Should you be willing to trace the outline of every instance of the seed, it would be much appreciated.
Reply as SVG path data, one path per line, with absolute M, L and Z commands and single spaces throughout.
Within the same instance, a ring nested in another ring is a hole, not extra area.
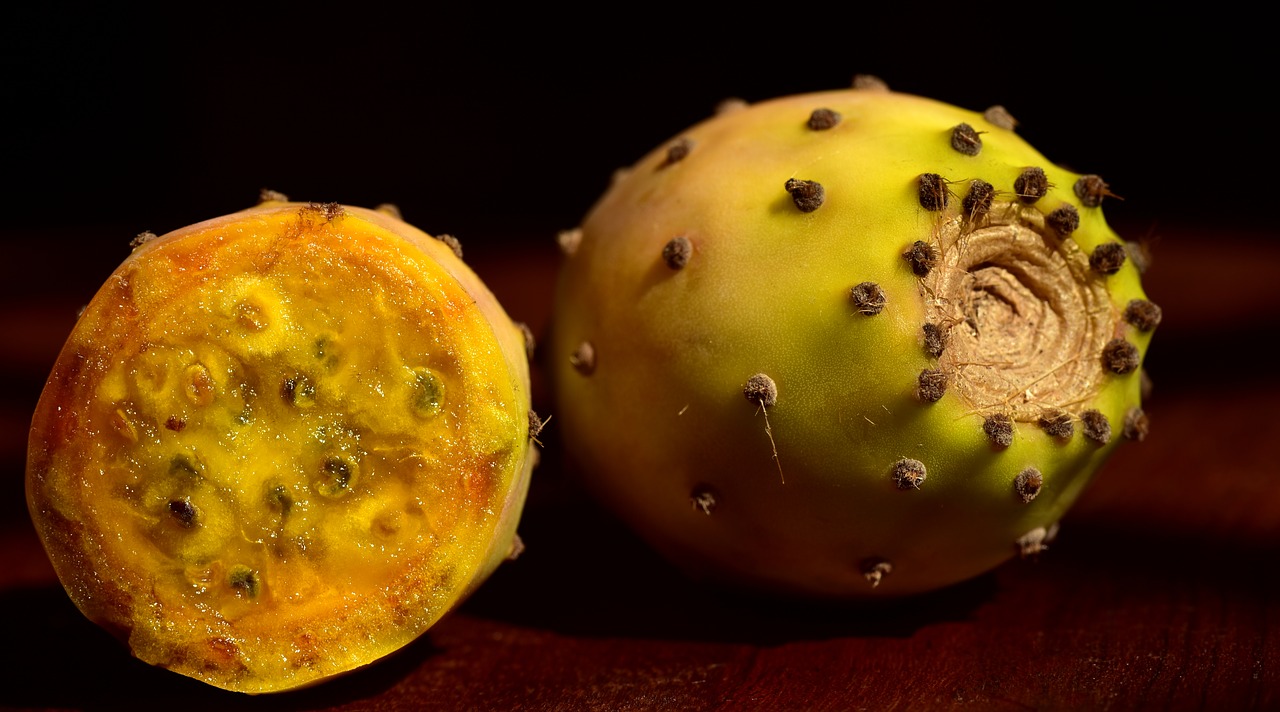
M 759 373 L 749 378 L 743 389 L 743 395 L 749 401 L 763 407 L 773 407 L 776 403 L 778 393 L 776 383 L 767 374 Z
M 187 455 L 179 454 L 173 457 L 170 461 L 168 474 L 176 474 L 184 477 L 197 478 L 201 477 L 199 470 Z
M 138 431 L 131 421 L 127 412 L 122 408 L 117 408 L 110 417 L 110 423 L 113 429 L 120 435 L 131 442 L 138 442 Z
M 208 405 L 214 398 L 216 385 L 207 367 L 200 363 L 196 363 L 189 366 L 186 370 L 186 380 L 184 391 L 188 400 L 195 405 L 200 406 Z
M 1014 480 L 1014 490 L 1023 503 L 1029 503 L 1034 500 L 1041 490 L 1043 483 L 1043 477 L 1040 471 L 1033 467 L 1028 467 L 1017 475 Z
M 1100 274 L 1111 275 L 1119 271 L 1125 262 L 1126 258 L 1126 251 L 1121 243 L 1109 242 L 1100 245 L 1094 249 L 1089 258 L 1091 268 Z
M 463 252 L 460 240 L 452 234 L 439 234 L 434 237 L 449 247 L 458 259 L 463 259 Z
M 947 378 L 945 373 L 939 369 L 925 369 L 919 374 L 916 393 L 918 398 L 922 401 L 929 403 L 937 402 L 945 394 L 947 387 Z
M 287 195 L 277 191 L 265 188 L 262 188 L 259 193 L 259 202 L 289 202 L 289 199 Z
M 694 509 L 700 511 L 704 514 L 710 516 L 718 505 L 718 498 L 714 489 L 708 485 L 704 484 L 699 484 L 693 488 L 690 497 L 691 504 Z
M 683 236 L 678 236 L 665 243 L 662 253 L 662 258 L 670 269 L 675 270 L 679 270 L 686 266 L 691 254 L 691 244 L 687 237 Z
M 1111 339 L 1102 351 L 1102 363 L 1107 370 L 1120 375 L 1128 374 L 1137 369 L 1140 363 L 1140 353 L 1136 346 L 1121 338 Z
M 186 421 L 178 416 L 171 416 L 166 420 L 165 425 L 166 429 L 176 432 L 180 432 L 186 427 Z
M 1074 192 L 1085 207 L 1098 207 L 1106 196 L 1116 197 L 1109 190 L 1109 185 L 1097 175 L 1089 174 L 1080 177 L 1075 183 L 1073 187 Z
M 984 433 L 992 444 L 1002 448 L 1008 448 L 1013 443 L 1013 426 L 1011 418 L 1005 413 L 996 413 L 985 417 L 982 428 Z
M 921 240 L 917 240 L 912 245 L 902 256 L 910 264 L 913 274 L 919 277 L 927 276 L 938 261 L 938 253 L 935 247 Z
M 292 507 L 293 499 L 287 487 L 281 483 L 269 488 L 265 498 L 267 506 L 283 515 L 287 515 Z
M 961 123 L 953 128 L 950 140 L 951 147 L 959 153 L 970 156 L 975 156 L 979 154 L 982 148 L 982 141 L 979 133 L 970 125 L 966 123 Z
M 1074 433 L 1074 423 L 1069 413 L 1059 410 L 1042 414 L 1038 420 L 1038 424 L 1044 432 L 1052 437 L 1064 440 L 1070 439 Z
M 594 346 L 588 341 L 582 341 L 569 359 L 570 363 L 574 369 L 583 375 L 589 375 L 593 373 L 596 365 L 596 357 Z
M 1065 204 L 1047 214 L 1045 221 L 1059 236 L 1064 238 L 1070 235 L 1079 227 L 1080 221 L 1079 213 L 1073 205 Z
M 857 313 L 867 316 L 877 315 L 881 313 L 886 304 L 886 296 L 882 288 L 876 283 L 867 281 L 856 285 L 850 289 L 850 299 Z
M 880 78 L 876 76 L 868 74 L 855 74 L 853 78 L 852 85 L 852 89 L 881 92 L 888 92 L 890 89 L 886 82 Z
M 410 398 L 410 404 L 415 414 L 421 417 L 431 417 L 436 415 L 441 411 L 444 393 L 444 386 L 440 379 L 431 369 L 423 367 L 414 370 L 414 381 Z
M 348 493 L 356 478 L 357 473 L 354 465 L 341 457 L 332 456 L 325 459 L 322 466 L 319 480 L 315 488 L 318 493 L 326 497 L 335 498 L 342 497 Z
M 1086 438 L 1100 445 L 1106 445 L 1110 441 L 1112 434 L 1111 426 L 1108 418 L 1100 411 L 1091 409 L 1084 411 L 1081 415 L 1083 433 Z
M 228 574 L 228 582 L 231 587 L 236 590 L 238 595 L 246 595 L 251 598 L 255 598 L 259 595 L 261 586 L 258 574 L 247 566 L 238 564 L 232 567 Z
M 935 358 L 939 358 L 945 350 L 947 343 L 947 333 L 935 324 L 929 323 L 925 323 L 922 327 L 924 338 L 924 346 L 926 353 Z
M 791 196 L 797 208 L 802 212 L 808 213 L 817 210 L 823 203 L 825 199 L 825 190 L 819 182 L 789 178 L 784 185 L 785 189 Z
M 1049 188 L 1047 177 L 1043 170 L 1038 167 L 1029 167 L 1024 170 L 1014 182 L 1015 193 L 1024 203 L 1033 204 L 1046 195 Z
M 920 484 L 924 482 L 927 476 L 925 465 L 919 460 L 904 458 L 894 463 L 891 472 L 892 478 L 896 486 L 901 490 L 914 489 L 919 489 Z
M 877 587 L 885 576 L 891 573 L 893 569 L 892 565 L 888 560 L 878 557 L 873 557 L 863 561 L 860 567 L 860 571 L 873 588 Z
M 689 154 L 693 146 L 693 142 L 688 137 L 680 137 L 668 146 L 666 155 L 663 162 L 658 167 L 663 168 L 676 163 L 686 158 Z
M 1149 418 L 1141 408 L 1133 407 L 1128 410 L 1125 417 L 1123 428 L 1123 434 L 1126 439 L 1142 442 L 1146 438 L 1149 432 Z
M 920 204 L 924 209 L 932 211 L 940 211 L 946 208 L 949 200 L 949 192 L 945 180 L 937 173 L 926 173 L 919 176 L 918 198 Z
M 1152 302 L 1142 299 L 1134 299 L 1129 302 L 1123 314 L 1125 320 L 1139 330 L 1145 332 L 1151 331 L 1159 325 L 1162 319 L 1162 311 L 1160 307 Z
M 984 111 L 983 117 L 991 124 L 1003 129 L 1012 130 L 1016 127 L 1017 122 L 1004 106 L 1000 105 L 993 105 Z
M 577 252 L 583 238 L 583 231 L 578 227 L 573 229 L 560 231 L 557 235 L 557 243 L 562 253 L 566 256 L 570 256 Z
M 188 498 L 170 500 L 168 504 L 169 511 L 173 518 L 184 528 L 192 528 L 195 524 L 197 516 L 197 510 Z
M 984 217 L 989 211 L 994 201 L 994 187 L 989 183 L 980 179 L 971 181 L 969 190 L 964 199 L 962 205 L 965 215 L 973 219 Z
M 827 108 L 818 108 L 812 112 L 807 122 L 807 127 L 812 130 L 819 131 L 831 129 L 840 123 L 842 117 L 839 113 Z
M 281 389 L 281 397 L 288 404 L 301 409 L 311 408 L 315 404 L 316 396 L 316 389 L 314 383 L 305 375 L 299 375 L 285 378 L 282 382 Z

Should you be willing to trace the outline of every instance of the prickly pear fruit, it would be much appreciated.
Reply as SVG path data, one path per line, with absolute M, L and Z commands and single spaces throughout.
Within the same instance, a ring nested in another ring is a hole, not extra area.
M 659 549 L 694 575 L 815 596 L 848 597 L 918 593 L 973 577 L 1018 554 L 1035 554 L 1052 538 L 1058 521 L 1123 435 L 1141 439 L 1147 426 L 1140 404 L 1140 365 L 1161 312 L 1144 297 L 1134 260 L 1103 218 L 1100 203 L 1111 194 L 1105 181 L 1056 167 L 1013 132 L 1013 120 L 1000 106 L 978 114 L 925 98 L 870 88 L 787 97 L 723 113 L 689 129 L 620 175 L 579 227 L 560 240 L 566 255 L 558 287 L 551 352 L 560 433 L 581 477 L 600 499 Z
M 533 463 L 529 376 L 522 333 L 446 241 L 435 239 L 389 214 L 360 208 L 269 200 L 257 207 L 140 242 L 82 313 L 54 367 L 35 412 L 29 441 L 27 492 L 30 514 L 66 591 L 86 616 L 124 639 L 138 658 L 226 689 L 259 694 L 298 687 L 362 666 L 410 642 L 479 585 L 511 551 Z

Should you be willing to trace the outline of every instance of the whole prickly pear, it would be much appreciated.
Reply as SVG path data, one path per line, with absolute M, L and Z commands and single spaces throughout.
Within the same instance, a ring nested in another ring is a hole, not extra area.
M 410 642 L 475 588 L 518 546 L 515 532 L 533 464 L 529 377 L 524 338 L 476 275 L 461 262 L 452 238 L 433 239 L 391 213 L 331 204 L 297 204 L 269 194 L 261 206 L 160 236 L 146 235 L 83 311 L 53 370 L 35 413 L 29 441 L 27 493 L 31 516 L 67 593 L 88 617 L 125 640 L 138 658 L 223 688 L 254 693 L 293 689 L 364 665 Z
M 576 231 L 561 237 L 566 257 L 558 288 L 552 350 L 559 431 L 586 484 L 657 548 L 695 575 L 788 592 L 839 597 L 917 593 L 973 577 L 1016 555 L 1036 554 L 1055 535 L 1057 523 L 1119 440 L 1145 436 L 1140 366 L 1161 310 L 1144 297 L 1135 260 L 1103 218 L 1100 203 L 1111 194 L 1103 179 L 1059 169 L 1014 133 L 1014 121 L 1001 106 L 979 113 L 872 86 L 788 97 L 727 111 L 696 125 L 621 174 Z

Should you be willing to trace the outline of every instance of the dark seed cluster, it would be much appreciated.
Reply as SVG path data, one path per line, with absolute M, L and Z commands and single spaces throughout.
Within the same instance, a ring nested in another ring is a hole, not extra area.
M 891 563 L 887 560 L 879 557 L 873 557 L 863 561 L 860 566 L 860 570 L 864 577 L 870 584 L 874 588 L 880 584 L 884 577 L 892 573 L 893 567 Z
M 816 131 L 828 130 L 839 124 L 843 117 L 839 113 L 827 108 L 818 108 L 812 112 L 806 124 L 809 129 Z
M 1098 410 L 1092 409 L 1084 411 L 1081 415 L 1082 428 L 1084 436 L 1091 441 L 1099 445 L 1105 445 L 1110 442 L 1112 435 L 1112 429 L 1108 418 Z
M 982 148 L 982 141 L 978 131 L 966 123 L 960 123 L 952 129 L 950 140 L 951 147 L 959 153 L 969 156 L 975 156 L 979 154 Z
M 450 234 L 435 235 L 436 239 L 448 246 L 459 260 L 463 258 L 463 252 L 460 240 L 456 237 Z
M 987 215 L 994 201 L 994 187 L 989 183 L 980 179 L 976 179 L 970 182 L 969 190 L 962 202 L 964 214 L 971 219 L 977 219 Z
M 743 395 L 749 401 L 763 407 L 773 407 L 776 403 L 778 393 L 776 383 L 766 374 L 760 373 L 752 376 L 743 387 Z
M 1046 195 L 1050 186 L 1046 175 L 1041 167 L 1028 167 L 1015 179 L 1014 186 L 1016 195 L 1026 204 L 1033 204 Z
M 1016 127 L 1017 122 L 1004 106 L 1000 105 L 993 105 L 984 111 L 983 117 L 991 124 L 1003 129 L 1012 130 Z
M 686 158 L 692 150 L 693 144 L 689 138 L 685 137 L 680 137 L 668 146 L 666 155 L 663 162 L 659 166 L 659 168 L 664 168 L 680 161 Z
M 170 500 L 168 504 L 168 508 L 171 515 L 183 528 L 190 528 L 194 526 L 197 518 L 197 510 L 188 498 L 178 499 Z
M 1091 268 L 1100 274 L 1111 275 L 1119 271 L 1126 260 L 1126 251 L 1122 243 L 1108 242 L 1097 246 L 1090 255 L 1089 260 Z
M 1162 311 L 1160 307 L 1152 302 L 1142 299 L 1136 299 L 1129 302 L 1123 314 L 1124 320 L 1141 331 L 1147 332 L 1152 330 L 1158 326 L 1162 319 Z
M 891 475 L 896 486 L 901 490 L 918 489 L 927 477 L 927 472 L 924 464 L 918 460 L 903 457 L 892 466 Z
M 918 176 L 918 195 L 920 205 L 925 209 L 931 211 L 940 211 L 946 208 L 949 201 L 949 190 L 945 181 L 940 174 L 933 173 L 925 173 Z
M 1140 361 L 1140 354 L 1137 347 L 1124 339 L 1118 338 L 1110 340 L 1102 351 L 1102 361 L 1104 366 L 1108 371 L 1121 375 L 1130 373 L 1138 368 Z
M 883 290 L 876 282 L 863 282 L 850 288 L 850 299 L 857 313 L 867 316 L 881 314 L 886 304 L 886 296 Z
M 947 333 L 935 324 L 929 323 L 925 323 L 922 327 L 924 348 L 927 354 L 934 358 L 939 358 L 945 350 L 947 343 Z
M 802 212 L 808 213 L 817 210 L 825 200 L 825 191 L 822 185 L 814 181 L 789 178 L 784 185 L 785 190 L 790 194 L 797 208 Z
M 921 371 L 917 381 L 917 396 L 922 402 L 933 403 L 941 399 L 947 389 L 947 376 L 941 369 L 926 369 Z
M 594 372 L 596 364 L 596 356 L 594 346 L 588 341 L 583 341 L 570 356 L 570 362 L 574 369 L 583 375 L 589 375 Z
M 1041 472 L 1033 467 L 1028 467 L 1017 475 L 1014 480 L 1014 491 L 1024 504 L 1032 502 L 1039 493 L 1043 485 L 1043 477 Z
M 662 253 L 662 257 L 667 266 L 673 270 L 679 270 L 684 268 L 687 264 L 692 251 L 692 247 L 690 242 L 686 236 L 678 236 L 665 243 Z
M 701 484 L 693 488 L 690 495 L 690 501 L 694 509 L 700 511 L 704 514 L 710 516 L 718 505 L 718 499 L 714 490 L 709 485 Z
M 261 584 L 257 573 L 245 565 L 236 565 L 229 570 L 228 577 L 228 584 L 239 592 L 251 598 L 257 597 L 260 592 Z
M 1074 433 L 1074 424 L 1070 415 L 1064 411 L 1054 411 L 1042 414 L 1038 420 L 1038 424 L 1044 432 L 1052 437 L 1064 440 L 1070 439 Z
M 1007 414 L 997 413 L 987 416 L 984 420 L 982 428 L 984 433 L 990 442 L 997 447 L 1006 448 L 1013 443 L 1013 424 L 1011 419 Z
M 1128 410 L 1125 417 L 1122 433 L 1126 439 L 1132 440 L 1140 442 L 1146 438 L 1149 432 L 1149 418 L 1141 408 L 1135 407 Z
M 902 256 L 909 264 L 914 275 L 925 278 L 936 265 L 938 260 L 938 253 L 937 248 L 921 240 L 916 240 Z
M 1048 226 L 1052 229 L 1061 237 L 1066 238 L 1077 230 L 1080 224 L 1080 217 L 1076 208 L 1068 204 L 1064 204 L 1047 215 L 1045 219 Z
M 1073 186 L 1074 192 L 1085 207 L 1098 207 L 1106 196 L 1114 196 L 1109 190 L 1109 185 L 1098 176 L 1090 174 L 1080 177 Z

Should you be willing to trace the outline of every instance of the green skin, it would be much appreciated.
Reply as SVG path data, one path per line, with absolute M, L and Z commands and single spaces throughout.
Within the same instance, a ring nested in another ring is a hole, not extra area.
M 1096 207 L 1086 207 L 1071 188 L 1080 176 L 1054 166 L 1010 130 L 990 123 L 977 113 L 908 95 L 858 89 L 776 99 L 706 121 L 680 135 L 691 141 L 688 155 L 672 162 L 667 145 L 647 155 L 605 194 L 583 223 L 581 242 L 565 261 L 559 284 L 551 349 L 559 431 L 583 479 L 603 503 L 692 575 L 817 597 L 893 596 L 930 590 L 978 575 L 1017 555 L 1020 536 L 1056 524 L 1121 438 L 1126 412 L 1140 405 L 1140 368 L 1121 376 L 1096 367 L 1098 385 L 1087 400 L 1060 404 L 1075 417 L 1075 436 L 1065 441 L 1045 434 L 1033 420 L 1015 423 L 1012 446 L 994 447 L 982 431 L 984 412 L 951 388 L 934 404 L 915 395 L 919 372 L 939 365 L 922 347 L 921 326 L 928 318 L 923 284 L 901 255 L 916 239 L 935 243 L 939 224 L 959 217 L 966 184 L 977 177 L 994 185 L 998 201 L 1014 200 L 1014 181 L 1027 166 L 1043 167 L 1051 186 L 1046 196 L 1022 210 L 1047 214 L 1065 203 L 1078 208 L 1080 227 L 1061 243 L 1067 252 L 1120 241 Z M 1111 305 L 1106 338 L 1124 337 L 1144 355 L 1151 337 L 1120 317 L 1129 300 L 1145 298 L 1132 259 L 1115 274 L 1084 274 L 1104 285 Z M 866 280 L 880 284 L 888 299 L 882 314 L 864 317 L 850 305 L 849 288 Z M 940 173 L 954 193 L 943 213 L 921 208 L 918 175 Z M 825 202 L 813 212 L 802 212 L 783 185 L 790 178 L 818 181 L 825 187 Z M 1104 446 L 1081 435 L 1080 413 L 1092 407 L 1107 416 L 1115 436 Z M 929 473 L 917 489 L 896 487 L 890 469 L 902 457 L 923 461 Z M 759 372 L 776 382 L 777 403 L 765 408 L 744 398 L 743 385 Z M 983 148 L 973 157 L 951 147 L 951 129 L 963 121 L 980 132 Z M 1043 473 L 1043 488 L 1026 504 L 1014 491 L 1013 478 L 1029 466 Z M 675 270 L 663 259 L 663 247 L 675 236 L 685 236 L 693 247 L 687 265 Z M 805 121 L 820 106 L 843 115 L 836 127 L 813 131 Z M 594 369 L 575 368 L 574 350 L 585 340 L 595 347 Z M 709 515 L 690 501 L 706 484 L 716 504 Z M 893 565 L 880 580 L 867 577 L 869 562 L 884 559 Z

